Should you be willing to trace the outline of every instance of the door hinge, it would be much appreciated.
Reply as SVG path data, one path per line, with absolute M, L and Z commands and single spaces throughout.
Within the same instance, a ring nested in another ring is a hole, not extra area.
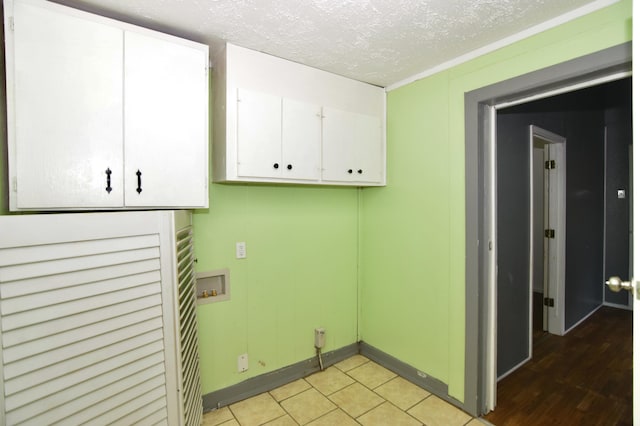
M 550 161 L 545 161 L 545 169 L 549 170 L 554 169 L 556 168 L 556 164 L 555 160 L 548 160 Z
M 11 31 L 14 31 L 15 29 L 14 21 L 14 17 L 12 16 L 10 17 L 9 18 L 9 26 Z
M 545 297 L 543 300 L 543 302 L 544 306 L 553 307 L 554 307 L 554 299 L 552 298 Z
M 553 229 L 545 229 L 544 233 L 546 238 L 555 238 L 555 230 Z
M 12 180 L 12 188 L 13 192 L 17 192 L 17 177 L 14 177 Z

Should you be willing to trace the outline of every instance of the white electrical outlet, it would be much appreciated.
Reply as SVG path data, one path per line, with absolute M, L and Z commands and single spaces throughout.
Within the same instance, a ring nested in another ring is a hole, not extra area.
M 243 259 L 247 257 L 246 248 L 246 243 L 244 242 L 237 242 L 236 245 L 236 258 L 239 259 Z
M 324 328 L 316 328 L 315 331 L 315 336 L 314 343 L 316 348 L 320 349 L 324 347 L 325 343 L 325 332 Z
M 244 372 L 248 370 L 248 354 L 242 354 L 238 356 L 237 364 L 237 368 L 238 372 Z

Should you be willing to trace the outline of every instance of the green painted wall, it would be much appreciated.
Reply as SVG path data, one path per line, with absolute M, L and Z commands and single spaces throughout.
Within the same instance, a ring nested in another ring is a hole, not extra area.
M 251 377 L 281 368 L 314 356 L 314 328 L 326 328 L 326 352 L 357 342 L 357 267 L 359 190 L 352 188 L 214 184 L 211 191 L 210 210 L 196 212 L 194 219 L 197 265 L 199 271 L 229 267 L 231 272 L 231 300 L 199 306 L 198 312 L 203 390 L 205 394 L 237 383 Z M 237 373 L 237 355 L 248 353 L 250 366 L 247 372 Z M 247 259 L 235 260 L 235 244 L 239 240 L 247 243 Z
M 462 401 L 464 397 L 465 309 L 465 236 L 464 93 L 516 76 L 631 40 L 631 0 L 624 0 L 614 5 L 435 75 L 389 92 L 387 109 L 388 187 L 363 190 L 360 257 L 360 315 L 359 330 L 362 340 L 448 384 L 450 395 Z
M 606 9 L 389 93 L 388 100 L 388 187 L 367 189 L 254 185 L 211 185 L 210 209 L 195 212 L 194 220 L 198 271 L 229 267 L 231 271 L 231 300 L 198 307 L 203 389 L 205 394 L 314 356 L 313 329 L 320 326 L 327 328 L 327 351 L 354 343 L 359 338 L 449 384 L 450 395 L 462 400 L 464 392 L 464 129 L 463 124 L 464 92 L 630 40 L 631 0 L 625 0 Z M 0 213 L 6 213 L 6 164 L 0 160 Z M 244 373 L 236 373 L 237 355 L 249 353 L 250 369 Z M 235 244 L 238 240 L 247 242 L 247 259 L 235 260 Z

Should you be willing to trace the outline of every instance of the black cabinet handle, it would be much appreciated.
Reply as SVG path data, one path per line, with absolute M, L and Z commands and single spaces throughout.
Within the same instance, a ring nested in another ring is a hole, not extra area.
M 290 164 L 288 164 L 287 167 L 288 170 L 292 170 L 293 166 Z
M 348 171 L 348 174 L 352 174 L 353 172 L 353 170 L 352 169 L 348 169 L 347 173 Z
M 106 171 L 105 170 L 106 178 L 106 183 L 107 185 L 105 189 L 107 193 L 110 193 L 112 191 L 111 182 L 111 176 L 112 172 L 108 167 Z
M 361 170 L 360 168 L 357 172 L 358 174 L 362 174 L 363 172 L 362 168 Z
M 142 191 L 141 184 L 141 176 L 142 174 L 139 169 L 136 173 L 137 177 L 137 183 L 138 187 L 137 187 L 136 191 L 139 195 Z
M 274 169 L 278 169 L 279 168 L 279 164 L 278 163 L 274 163 L 273 166 Z

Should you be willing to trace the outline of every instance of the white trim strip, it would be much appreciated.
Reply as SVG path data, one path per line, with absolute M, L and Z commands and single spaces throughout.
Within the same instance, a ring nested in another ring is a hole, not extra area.
M 594 12 L 612 5 L 621 0 L 597 0 L 586 5 L 529 28 L 525 30 L 467 53 L 440 64 L 392 84 L 385 87 L 385 91 L 388 92 L 448 69 L 452 68 L 456 66 L 519 41 L 543 32 L 558 26 Z

